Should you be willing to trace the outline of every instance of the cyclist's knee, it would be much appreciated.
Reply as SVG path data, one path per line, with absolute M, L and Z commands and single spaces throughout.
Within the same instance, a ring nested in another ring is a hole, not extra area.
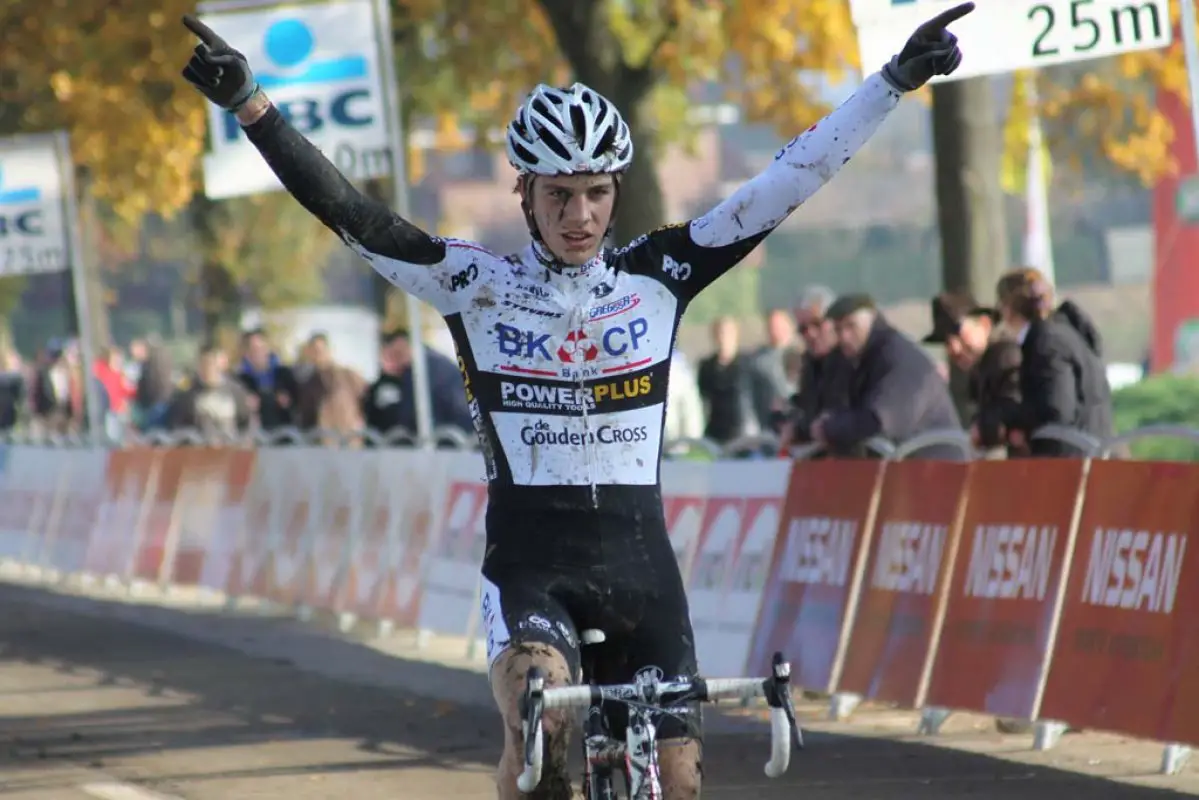
M 528 670 L 535 665 L 544 674 L 546 687 L 569 685 L 572 681 L 566 656 L 551 646 L 539 643 L 529 643 L 513 646 L 499 655 L 491 670 L 491 681 L 495 698 L 506 727 L 520 738 L 521 724 L 521 705 L 524 695 Z M 559 738 L 556 734 L 567 727 L 572 716 L 569 712 L 549 711 L 543 715 L 543 729 L 547 738 Z
M 702 743 L 696 739 L 672 739 L 658 741 L 658 762 L 664 800 L 695 800 L 699 798 L 702 779 Z

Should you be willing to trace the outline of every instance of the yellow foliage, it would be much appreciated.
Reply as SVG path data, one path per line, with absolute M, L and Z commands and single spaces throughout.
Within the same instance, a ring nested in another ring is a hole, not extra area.
M 845 0 L 600 0 L 596 3 L 574 0 L 569 35 L 572 43 L 601 41 L 615 45 L 615 58 L 606 47 L 584 68 L 620 82 L 620 71 L 650 66 L 654 77 L 642 125 L 648 125 L 659 139 L 673 140 L 690 132 L 685 122 L 688 92 L 698 80 L 731 80 L 727 100 L 740 104 L 749 120 L 776 125 L 785 136 L 794 135 L 828 110 L 813 85 L 797 77 L 805 72 L 838 82 L 857 68 L 856 36 Z M 401 75 L 409 76 L 406 86 L 418 114 L 452 113 L 465 125 L 495 130 L 507 124 L 519 100 L 536 82 L 565 83 L 572 79 L 559 37 L 547 19 L 546 8 L 562 6 L 555 0 L 453 0 L 394 0 L 397 36 L 412 35 L 422 46 L 401 48 Z M 594 5 L 603 6 L 594 17 L 583 9 Z M 730 55 L 739 61 L 732 75 L 729 69 Z
M 1096 153 L 1119 168 L 1136 176 L 1146 185 L 1151 185 L 1162 176 L 1175 173 L 1178 166 L 1169 152 L 1175 135 L 1170 123 L 1156 108 L 1155 92 L 1171 92 L 1185 99 L 1189 97 L 1182 44 L 1178 35 L 1169 48 L 1132 53 L 1088 63 L 1084 74 L 1075 68 L 1059 68 L 1042 71 L 1040 78 L 1040 114 L 1045 121 L 1050 146 L 1060 159 L 1074 166 L 1080 165 L 1084 154 Z M 1172 2 L 1170 25 L 1178 26 L 1179 4 Z
M 0 11 L 0 69 L 21 76 L 14 93 L 4 99 L 25 107 L 23 128 L 34 131 L 66 126 L 70 131 L 75 162 L 88 170 L 92 191 L 130 224 L 152 210 L 169 218 L 189 202 L 195 187 L 195 166 L 204 146 L 205 119 L 203 102 L 179 77 L 181 61 L 193 45 L 191 35 L 177 23 L 182 13 L 194 11 L 194 0 L 79 2 L 72 0 L 7 0 Z

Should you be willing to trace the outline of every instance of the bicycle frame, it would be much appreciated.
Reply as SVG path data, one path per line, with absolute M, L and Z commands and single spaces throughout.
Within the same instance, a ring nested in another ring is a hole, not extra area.
M 623 771 L 629 800 L 645 800 L 662 797 L 658 765 L 655 714 L 669 713 L 670 709 L 663 709 L 629 706 L 625 742 L 612 738 L 607 730 L 602 708 L 599 704 L 589 706 L 583 737 L 585 760 L 584 786 L 586 800 L 615 800 L 616 796 L 612 782 L 617 766 Z

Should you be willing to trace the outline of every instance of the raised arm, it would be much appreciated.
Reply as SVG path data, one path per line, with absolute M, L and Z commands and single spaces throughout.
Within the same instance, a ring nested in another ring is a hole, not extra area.
M 797 208 L 826 184 L 873 135 L 904 93 L 918 89 L 936 75 L 949 75 L 959 66 L 962 56 L 955 37 L 945 27 L 973 10 L 975 4 L 969 1 L 947 10 L 920 26 L 902 49 L 883 69 L 867 78 L 860 88 L 838 108 L 782 148 L 769 166 L 709 212 L 683 226 L 668 226 L 633 244 L 670 257 L 671 263 L 660 278 L 684 299 L 690 299 L 738 263 Z M 651 263 L 656 259 L 642 258 L 641 263 Z
M 696 244 L 706 247 L 722 247 L 773 230 L 798 207 L 829 181 L 871 137 L 898 103 L 902 93 L 890 84 L 877 72 L 837 109 L 782 148 L 770 165 L 705 215 L 692 221 L 689 231 Z
M 473 244 L 431 236 L 387 207 L 359 192 L 312 143 L 291 126 L 258 86 L 244 56 L 197 19 L 185 15 L 184 23 L 201 41 L 182 75 L 209 99 L 233 114 L 286 189 L 309 211 L 367 261 L 392 284 L 428 302 L 443 313 L 455 312 L 467 293 L 458 291 L 451 278 L 478 259 L 481 249 Z

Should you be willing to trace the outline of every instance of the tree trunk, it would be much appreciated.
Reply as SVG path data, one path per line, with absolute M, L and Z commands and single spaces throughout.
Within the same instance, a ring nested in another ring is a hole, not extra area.
M 193 221 L 200 259 L 197 269 L 196 287 L 202 318 L 202 339 L 205 344 L 216 343 L 221 322 L 233 318 L 239 304 L 238 288 L 224 265 L 215 261 L 211 255 L 216 235 L 215 227 L 220 224 L 219 209 L 215 201 L 197 193 L 191 207 Z
M 622 111 L 630 128 L 634 146 L 634 160 L 623 179 L 619 196 L 618 211 L 612 238 L 615 244 L 623 246 L 639 235 L 665 224 L 664 200 L 657 170 L 655 146 L 652 135 L 647 135 L 646 128 L 641 124 L 642 112 L 646 101 L 645 92 L 638 98 L 622 97 L 619 90 L 614 101 Z
M 89 336 L 97 348 L 111 345 L 112 339 L 108 307 L 105 301 L 106 293 L 103 276 L 103 266 L 96 257 L 99 250 L 96 244 L 101 239 L 101 227 L 98 204 L 90 185 L 90 178 L 86 170 L 80 168 L 76 173 L 81 232 L 81 245 L 87 254 L 82 280 L 84 297 L 77 297 L 73 280 L 69 291 L 71 299 L 69 317 L 71 326 L 80 337 Z M 84 331 L 80 322 L 79 303 L 86 303 L 89 314 L 90 331 Z
M 567 2 L 538 0 L 554 30 L 559 48 L 572 69 L 576 79 L 604 95 L 616 105 L 629 126 L 635 149 L 634 161 L 623 179 L 620 195 L 619 210 L 613 237 L 616 244 L 623 245 L 638 235 L 665 223 L 664 203 L 656 169 L 653 137 L 642 123 L 642 109 L 659 76 L 648 64 L 634 67 L 624 63 L 621 46 L 603 19 L 603 3 L 596 0 L 571 0 Z
M 1010 266 L 1003 193 L 1000 181 L 1000 161 L 1003 150 L 1002 135 L 990 79 L 983 77 L 939 84 L 933 87 L 933 133 L 936 167 L 936 193 L 942 252 L 942 283 L 946 290 L 969 290 L 981 304 L 992 303 L 997 279 Z M 973 413 L 968 401 L 966 377 L 955 366 L 951 370 L 951 389 L 965 424 Z

